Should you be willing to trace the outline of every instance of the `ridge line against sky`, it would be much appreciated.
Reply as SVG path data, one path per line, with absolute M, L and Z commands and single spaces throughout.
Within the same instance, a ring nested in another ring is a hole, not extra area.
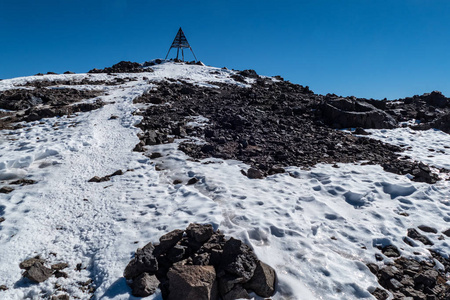
M 322 94 L 333 93 L 340 95 L 382 99 L 394 99 L 438 90 L 450 97 L 450 0 L 407 0 L 385 1 L 350 0 L 336 1 L 327 0 L 307 1 L 192 1 L 96 0 L 92 1 L 24 0 L 2 0 L 0 4 L 0 25 L 2 29 L 0 43 L 0 78 L 9 78 L 51 71 L 60 73 L 65 71 L 86 72 L 91 69 L 107 67 L 122 60 L 142 62 L 157 58 L 164 58 L 180 25 L 198 58 L 208 65 L 238 69 L 255 69 L 260 75 L 280 75 L 291 82 L 309 86 L 314 92 Z M 193 59 L 187 51 L 185 59 Z M 172 50 L 170 58 L 177 55 Z

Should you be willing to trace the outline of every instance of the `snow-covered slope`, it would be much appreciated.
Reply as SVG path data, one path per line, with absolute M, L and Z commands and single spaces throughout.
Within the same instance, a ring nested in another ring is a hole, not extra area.
M 249 168 L 240 162 L 215 159 L 196 162 L 177 149 L 177 143 L 147 147 L 148 152 L 160 152 L 163 156 L 152 160 L 141 153 L 131 151 L 139 141 L 136 125 L 140 120 L 132 100 L 152 87 L 156 82 L 168 78 L 209 86 L 217 82 L 242 85 L 231 78 L 233 71 L 194 65 L 166 63 L 152 67 L 154 73 L 122 74 L 113 76 L 99 74 L 45 75 L 45 80 L 80 80 L 84 78 L 108 81 L 118 77 L 133 77 L 137 80 L 118 85 L 100 87 L 108 94 L 100 97 L 107 104 L 101 109 L 68 117 L 44 119 L 38 122 L 24 123 L 24 128 L 0 131 L 0 186 L 6 186 L 12 179 L 27 178 L 37 181 L 34 185 L 16 186 L 10 194 L 0 194 L 0 216 L 6 220 L 0 224 L 0 285 L 6 285 L 8 290 L 0 292 L 0 299 L 40 299 L 55 294 L 55 289 L 83 299 L 89 299 L 92 295 L 81 289 L 81 283 L 93 279 L 95 299 L 133 299 L 121 273 L 136 249 L 174 229 L 183 229 L 191 222 L 210 223 L 227 235 L 242 239 L 252 246 L 259 258 L 275 268 L 279 279 L 277 292 L 272 299 L 375 299 L 369 292 L 378 286 L 376 278 L 364 264 L 375 260 L 376 247 L 392 243 L 399 247 L 403 255 L 421 257 L 429 252 L 423 244 L 409 246 L 402 241 L 407 229 L 427 224 L 441 231 L 450 228 L 450 184 L 446 180 L 432 185 L 410 181 L 407 177 L 384 172 L 381 167 L 359 164 L 319 165 L 309 171 L 290 166 L 287 172 L 256 181 L 243 176 L 240 170 Z M 448 135 L 432 130 L 413 135 L 405 129 L 397 130 L 372 130 L 373 136 L 388 142 L 411 145 L 411 155 L 434 166 L 449 168 L 450 154 Z M 33 284 L 21 277 L 20 261 L 38 255 L 52 263 L 68 262 L 68 278 L 52 278 L 40 284 Z M 44 80 L 40 75 L 0 81 L 0 92 L 34 80 Z M 448 249 L 448 239 L 438 240 L 439 234 L 427 234 L 434 244 L 431 248 L 445 253 Z M 101 184 L 87 182 L 94 176 L 104 176 L 120 169 L 125 173 Z M 194 176 L 201 179 L 196 185 L 186 185 L 187 179 Z M 439 151 L 431 157 L 429 148 L 436 144 Z M 183 180 L 184 184 L 172 184 L 175 179 Z M 148 299 L 162 299 L 158 293 Z M 79 89 L 95 88 L 80 84 Z

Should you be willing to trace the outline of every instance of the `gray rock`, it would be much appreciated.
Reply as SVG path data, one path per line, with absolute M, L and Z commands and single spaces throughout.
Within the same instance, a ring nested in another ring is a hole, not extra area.
M 167 275 L 169 279 L 169 300 L 218 300 L 218 295 L 216 277 L 216 273 L 213 266 L 193 266 L 186 265 L 182 266 L 175 266 L 170 269 Z
M 153 252 L 155 248 L 152 243 L 148 243 L 147 245 L 142 248 L 137 249 L 135 256 L 129 263 L 126 267 L 123 275 L 126 279 L 130 279 L 135 278 L 142 274 L 142 273 L 146 272 L 150 274 L 154 274 L 158 269 L 158 262 Z
M 26 277 L 32 281 L 39 283 L 44 281 L 51 277 L 53 273 L 51 269 L 47 268 L 44 266 L 39 262 L 35 262 L 22 276 Z
M 273 295 L 275 291 L 276 274 L 274 269 L 269 266 L 261 261 L 258 260 L 254 274 L 250 281 L 243 286 L 247 289 L 253 290 L 256 294 L 262 297 L 269 297 Z
M 138 297 L 146 297 L 155 293 L 156 290 L 160 283 L 156 276 L 148 274 L 149 273 L 144 273 L 134 279 L 131 285 L 132 291 L 132 295 Z

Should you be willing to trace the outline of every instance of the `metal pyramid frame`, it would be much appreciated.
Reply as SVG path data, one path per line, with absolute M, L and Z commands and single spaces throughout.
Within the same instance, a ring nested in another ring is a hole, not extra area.
M 179 55 L 179 51 L 181 48 L 182 56 L 182 61 L 184 61 L 184 53 L 183 49 L 188 47 L 191 51 L 195 59 L 195 61 L 197 61 L 196 57 L 183 31 L 181 27 L 180 27 L 172 44 L 165 58 L 166 60 L 172 48 L 177 48 L 177 54 L 176 59 L 178 59 Z

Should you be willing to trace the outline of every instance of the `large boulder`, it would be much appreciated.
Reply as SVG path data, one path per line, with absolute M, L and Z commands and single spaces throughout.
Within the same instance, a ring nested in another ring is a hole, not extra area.
M 336 99 L 330 100 L 324 102 L 321 107 L 323 118 L 326 123 L 332 126 L 340 128 L 356 128 L 356 127 L 381 129 L 382 128 L 395 128 L 397 125 L 395 119 L 387 113 L 364 101 L 346 98 L 340 98 Z
M 167 276 L 169 280 L 169 300 L 218 300 L 218 293 L 216 279 L 216 273 L 213 266 L 179 265 L 171 268 L 168 273 Z

